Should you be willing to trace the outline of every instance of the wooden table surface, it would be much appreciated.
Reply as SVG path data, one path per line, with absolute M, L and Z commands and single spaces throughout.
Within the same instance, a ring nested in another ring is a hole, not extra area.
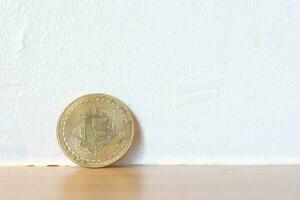
M 137 199 L 141 200 L 146 199 L 152 200 L 161 199 L 173 199 L 188 200 L 192 199 L 215 200 L 252 200 L 256 199 L 269 200 L 295 200 L 300 199 L 300 166 L 272 166 L 250 167 L 200 166 L 150 166 L 146 167 L 138 166 L 132 167 L 118 167 L 99 169 L 89 169 L 78 167 L 0 167 L 0 199 L 6 200 L 21 199 L 47 199 L 51 200 L 62 199 L 66 200 L 77 199 L 115 199 L 132 200 Z

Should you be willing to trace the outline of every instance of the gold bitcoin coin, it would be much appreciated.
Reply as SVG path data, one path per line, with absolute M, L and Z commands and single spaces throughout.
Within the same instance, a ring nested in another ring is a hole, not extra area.
M 122 158 L 128 150 L 132 142 L 134 134 L 134 129 L 133 116 L 127 107 L 119 100 L 111 96 L 104 94 L 88 94 L 77 99 L 68 105 L 60 116 L 57 126 L 57 137 L 60 147 L 68 158 L 75 163 L 82 166 L 94 168 L 103 167 L 111 164 Z

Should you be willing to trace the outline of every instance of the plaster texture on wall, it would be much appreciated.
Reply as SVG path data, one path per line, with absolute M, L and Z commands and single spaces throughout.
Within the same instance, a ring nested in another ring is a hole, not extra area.
M 300 1 L 284 0 L 224 1 L 205 0 L 119 1 L 84 1 L 55 0 L 51 1 L 11 1 L 1 0 L 0 8 L 0 164 L 72 164 L 59 149 L 56 139 L 56 124 L 60 114 L 69 102 L 81 95 L 98 92 L 110 94 L 119 98 L 126 103 L 135 115 L 138 122 L 138 133 L 132 149 L 120 164 L 239 164 L 300 163 L 300 19 L 299 15 Z

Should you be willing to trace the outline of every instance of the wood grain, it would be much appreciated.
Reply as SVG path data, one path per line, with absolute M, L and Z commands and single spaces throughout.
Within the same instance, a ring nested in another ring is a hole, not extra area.
M 141 200 L 146 199 L 182 199 L 186 200 L 195 199 L 214 200 L 221 199 L 230 200 L 241 199 L 246 200 L 254 199 L 275 200 L 300 199 L 300 166 L 281 166 L 247 167 L 201 166 L 153 166 L 145 167 L 140 166 L 136 167 L 119 167 L 99 169 L 89 169 L 78 167 L 0 167 L 0 199 L 52 199 L 50 200 L 62 199 L 66 200 L 73 199 L 119 199 L 128 200 L 137 199 Z

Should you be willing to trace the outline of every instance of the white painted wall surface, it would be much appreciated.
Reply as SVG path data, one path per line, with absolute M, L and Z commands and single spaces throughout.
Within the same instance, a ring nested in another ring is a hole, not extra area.
M 56 141 L 56 124 L 60 114 L 68 103 L 79 96 L 89 93 L 102 92 L 116 96 L 126 103 L 134 113 L 139 122 L 140 132 L 130 152 L 120 164 L 233 164 L 300 163 L 300 0 L 255 0 L 251 1 L 173 0 L 152 1 L 136 0 L 70 1 L 66 0 L 46 1 L 23 1 L 1 0 L 0 6 L 0 164 L 72 164 L 62 153 Z

